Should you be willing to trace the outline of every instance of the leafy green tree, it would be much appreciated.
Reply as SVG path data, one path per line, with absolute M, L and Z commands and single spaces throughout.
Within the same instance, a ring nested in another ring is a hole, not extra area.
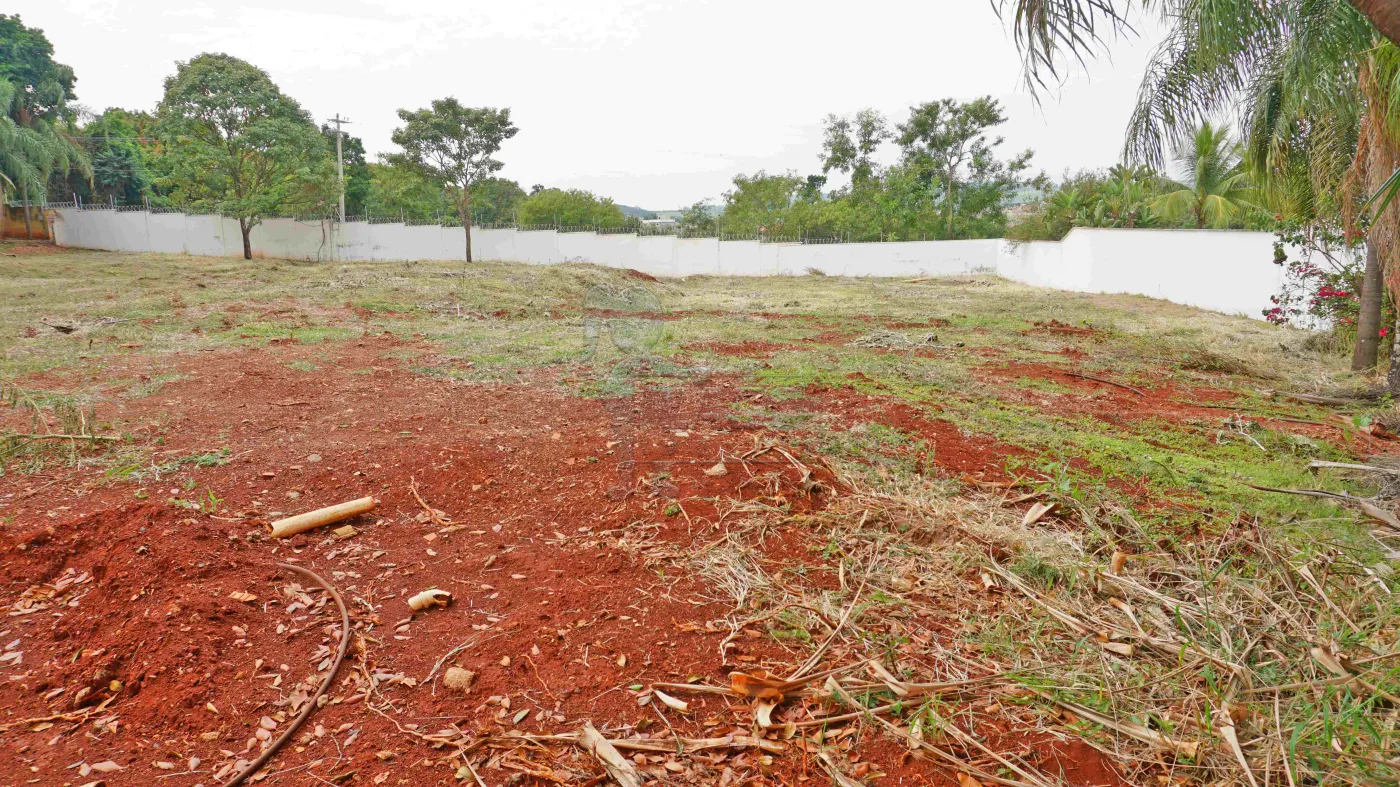
M 91 165 L 90 175 L 75 171 L 53 173 L 48 184 L 48 192 L 61 198 L 76 194 L 86 203 L 104 203 L 110 201 L 135 205 L 147 199 L 157 204 L 164 202 L 154 188 L 158 174 L 158 165 L 155 147 L 151 142 L 154 136 L 154 116 L 146 112 L 134 112 L 118 108 L 110 108 L 76 129 L 76 137 L 87 154 Z
M 418 170 L 431 180 L 440 184 L 454 197 L 466 237 L 465 257 L 468 262 L 472 261 L 470 228 L 472 223 L 471 195 L 475 184 L 499 171 L 504 165 L 493 157 L 504 141 L 514 136 L 519 130 L 511 123 L 509 109 L 464 107 L 455 97 L 433 100 L 429 108 L 414 110 L 399 109 L 398 116 L 405 124 L 392 132 L 391 140 L 405 151 L 390 158 L 390 162 L 406 164 Z
M 26 203 L 33 196 L 42 200 L 51 175 L 76 169 L 90 175 L 89 159 L 72 134 L 74 115 L 69 103 L 75 99 L 74 86 L 76 79 L 71 68 L 53 61 L 53 47 L 41 30 L 26 27 L 17 15 L 0 14 L 0 202 L 3 206 L 3 188 L 19 188 Z M 26 234 L 32 233 L 30 215 L 25 211 Z
M 341 148 L 345 185 L 345 206 L 347 219 L 365 213 L 371 187 L 371 176 L 364 146 L 361 138 L 346 134 L 341 141 Z M 321 124 L 320 129 L 333 156 L 336 150 L 337 134 L 336 130 L 328 124 Z
M 526 193 L 516 181 L 502 178 L 490 177 L 477 182 L 472 189 L 471 199 L 473 219 L 481 223 L 506 223 L 513 222 L 520 205 L 526 198 Z
M 799 232 L 795 221 L 790 221 L 792 208 L 804 190 L 805 181 L 794 172 L 778 175 L 771 175 L 762 170 L 752 176 L 738 175 L 733 180 L 734 188 L 724 194 L 725 206 L 719 222 L 723 232 L 734 234 L 747 234 L 784 235 Z
M 713 235 L 716 231 L 716 218 L 710 207 L 702 201 L 698 201 L 685 209 L 678 223 L 680 230 L 686 235 L 694 237 Z
M 1026 151 L 1007 162 L 998 161 L 995 154 L 1004 139 L 988 135 L 991 128 L 1006 122 L 999 103 L 988 96 L 964 104 L 949 98 L 913 107 L 910 119 L 899 126 L 898 142 L 904 149 L 904 164 L 924 174 L 927 180 L 935 180 L 942 185 L 945 238 L 970 237 L 977 232 L 969 226 L 959 232 L 956 222 L 960 215 L 966 225 L 1005 223 L 1001 205 L 1009 192 L 1026 182 L 1019 174 L 1029 166 L 1031 151 Z
M 834 114 L 828 115 L 825 121 L 822 159 L 823 173 L 828 173 L 833 170 L 851 174 L 853 188 L 859 188 L 867 184 L 876 173 L 877 167 L 874 157 L 881 144 L 890 139 L 892 134 L 884 117 L 876 110 L 868 108 L 857 112 L 854 118 L 841 117 Z
M 1228 127 L 1214 127 L 1208 122 L 1202 124 L 1193 136 L 1176 145 L 1174 160 L 1183 175 L 1182 180 L 1169 182 L 1166 193 L 1154 200 L 1153 209 L 1166 220 L 1181 221 L 1197 228 L 1224 229 L 1241 220 L 1247 211 L 1259 209 L 1255 203 L 1256 193 L 1249 174 L 1241 160 L 1241 146 L 1232 136 Z
M 166 79 L 164 95 L 157 109 L 157 131 L 165 152 L 167 172 L 165 181 L 176 204 L 233 216 L 239 221 L 245 259 L 252 259 L 250 231 L 267 217 L 300 211 L 326 211 L 337 193 L 332 156 L 325 139 L 304 109 L 278 89 L 265 71 L 229 55 L 205 53 L 177 66 L 176 74 Z
M 626 218 L 619 207 L 609 198 L 600 198 L 588 191 L 575 189 L 565 190 L 554 188 L 544 188 L 532 193 L 520 201 L 517 209 L 519 224 L 524 225 L 553 225 L 571 227 L 588 227 L 593 226 L 618 227 L 627 223 Z
M 440 184 L 430 180 L 415 168 L 380 162 L 368 164 L 370 176 L 370 187 L 367 195 L 365 212 L 371 217 L 401 217 L 409 220 L 426 221 L 444 216 L 455 217 L 457 205 Z

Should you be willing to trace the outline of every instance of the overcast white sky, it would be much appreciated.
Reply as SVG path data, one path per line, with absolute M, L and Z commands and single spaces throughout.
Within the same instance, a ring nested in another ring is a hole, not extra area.
M 1009 34 L 984 0 L 512 0 L 359 0 L 240 3 L 187 0 L 49 0 L 22 11 L 24 23 L 42 28 L 55 46 L 56 58 L 77 70 L 79 102 L 98 111 L 110 106 L 153 109 L 174 63 L 205 51 L 226 52 L 257 64 L 320 121 L 340 111 L 371 153 L 390 151 L 396 108 L 425 106 L 431 99 L 451 94 L 473 106 L 509 106 L 520 132 L 500 152 L 504 175 L 523 184 L 589 189 L 624 204 L 663 210 L 721 196 L 735 174 L 793 169 L 804 175 L 819 171 L 822 117 L 871 106 L 901 121 L 913 104 L 945 97 L 966 99 L 989 93 L 1003 102 L 1009 120 L 1002 128 L 1007 150 L 1035 149 L 1035 166 L 1057 177 L 1066 167 L 1108 166 L 1118 159 L 1123 130 L 1156 32 L 1151 24 L 1037 105 L 1020 83 L 1019 60 Z

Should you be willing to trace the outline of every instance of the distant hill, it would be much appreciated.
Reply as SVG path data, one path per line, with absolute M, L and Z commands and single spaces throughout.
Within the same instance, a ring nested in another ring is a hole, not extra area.
M 645 219 L 667 218 L 679 221 L 686 209 L 682 208 L 671 210 L 649 210 L 632 206 L 617 205 L 625 215 Z M 722 204 L 704 206 L 711 216 L 716 216 L 722 213 L 724 208 Z
M 652 219 L 657 218 L 656 212 L 637 207 L 619 204 L 618 206 L 624 215 L 641 219 Z

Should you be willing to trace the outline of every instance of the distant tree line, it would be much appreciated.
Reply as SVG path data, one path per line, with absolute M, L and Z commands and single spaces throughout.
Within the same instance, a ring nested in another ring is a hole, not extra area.
M 995 130 L 1007 120 L 998 101 L 985 97 L 966 102 L 944 99 L 913 106 L 906 122 L 895 124 L 874 109 L 825 119 L 819 174 L 757 172 L 736 177 L 718 212 L 698 203 L 682 213 L 681 229 L 689 234 L 838 238 L 851 241 L 1009 237 L 1022 240 L 1058 239 L 1072 227 L 1255 226 L 1267 223 L 1255 204 L 1239 145 L 1223 130 L 1206 125 L 1178 151 L 1182 182 L 1142 166 L 1070 175 L 1057 185 L 1030 170 L 1032 151 L 1007 154 Z M 238 219 L 248 255 L 250 230 L 270 215 L 334 215 L 339 192 L 335 175 L 335 130 L 317 123 L 260 68 L 228 55 L 207 53 L 178 64 L 153 112 L 112 108 L 96 116 L 81 116 L 73 106 L 75 78 L 69 68 L 55 63 L 43 32 L 24 27 L 17 16 L 0 16 L 0 45 L 7 52 L 1 98 L 9 100 L 8 125 L 0 126 L 0 185 L 43 199 L 73 196 L 87 203 L 140 203 L 222 213 Z M 517 132 L 508 109 L 469 107 L 448 96 L 420 109 L 400 109 L 392 139 L 400 150 L 369 162 L 361 139 L 347 134 L 343 140 L 346 217 L 396 217 L 416 222 L 624 228 L 639 222 L 610 200 L 585 191 L 534 187 L 527 193 L 517 182 L 501 177 L 496 152 Z M 833 172 L 849 177 L 841 188 L 827 188 Z M 882 154 L 890 144 L 898 150 L 886 166 Z M 1026 207 L 1012 203 L 1028 194 L 1037 197 Z
M 331 216 L 338 211 L 339 187 L 335 167 L 336 131 L 318 124 L 260 68 L 227 54 L 205 53 L 179 64 L 165 81 L 162 99 L 152 112 L 110 108 L 96 116 L 78 110 L 73 69 L 53 61 L 53 49 L 42 31 L 24 26 L 18 15 L 0 15 L 0 194 L 9 189 L 29 201 L 81 200 L 86 203 L 137 204 L 221 213 L 239 221 L 246 257 L 251 257 L 250 231 L 267 218 L 286 215 Z M 498 176 L 502 163 L 494 157 L 504 141 L 518 133 L 507 108 L 467 107 L 449 96 L 420 109 L 400 109 L 392 140 L 401 150 L 369 162 L 361 139 L 348 135 L 342 140 L 346 217 L 398 217 L 412 221 L 543 224 L 562 225 L 622 225 L 628 220 L 614 203 L 585 191 L 536 188 L 529 195 L 515 182 Z M 466 254 L 472 259 L 468 232 Z
M 683 213 L 681 224 L 688 231 L 779 237 L 837 237 L 854 241 L 1000 237 L 1007 229 L 1007 199 L 1022 188 L 1046 184 L 1044 177 L 1029 174 L 1031 150 L 1007 157 L 1001 155 L 1002 138 L 991 133 L 1006 120 L 999 103 L 987 96 L 965 104 L 949 99 L 913 106 L 909 120 L 893 127 L 883 115 L 869 108 L 849 117 L 830 115 L 825 122 L 820 174 L 759 172 L 734 178 L 733 189 L 724 194 L 723 211 L 716 217 L 698 203 Z M 900 149 L 897 163 L 883 167 L 878 160 L 879 151 L 892 141 Z M 849 183 L 838 189 L 826 189 L 832 171 L 849 175 Z

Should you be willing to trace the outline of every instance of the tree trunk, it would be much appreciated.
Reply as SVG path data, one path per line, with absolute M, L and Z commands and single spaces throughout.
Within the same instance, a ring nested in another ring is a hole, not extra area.
M 1386 387 L 1389 392 L 1393 394 L 1400 394 L 1400 345 L 1396 345 L 1395 349 L 1391 354 L 1388 372 L 1386 382 Z M 1400 328 L 1400 316 L 1398 316 L 1395 328 Z
M 1383 278 L 1376 242 L 1367 243 L 1365 271 L 1360 294 L 1360 307 L 1357 325 L 1357 335 L 1351 367 L 1353 371 L 1365 371 L 1375 367 L 1378 355 L 1383 304 Z
M 1364 16 L 1370 21 L 1380 34 L 1394 44 L 1400 45 L 1400 3 L 1396 0 L 1350 0 L 1351 4 Z
M 25 230 L 27 239 L 32 240 L 33 238 L 28 195 L 28 185 L 25 181 L 21 186 L 24 205 L 23 210 Z
M 950 176 L 947 191 L 947 240 L 953 240 L 954 224 L 954 188 L 952 179 Z
M 250 235 L 252 225 L 250 221 L 240 218 L 239 222 L 243 245 L 244 259 L 249 260 L 253 259 L 251 248 Z
M 473 261 L 472 254 L 471 225 L 470 199 L 466 189 L 463 189 L 463 195 L 461 205 L 461 218 L 465 236 L 465 260 L 469 263 Z

